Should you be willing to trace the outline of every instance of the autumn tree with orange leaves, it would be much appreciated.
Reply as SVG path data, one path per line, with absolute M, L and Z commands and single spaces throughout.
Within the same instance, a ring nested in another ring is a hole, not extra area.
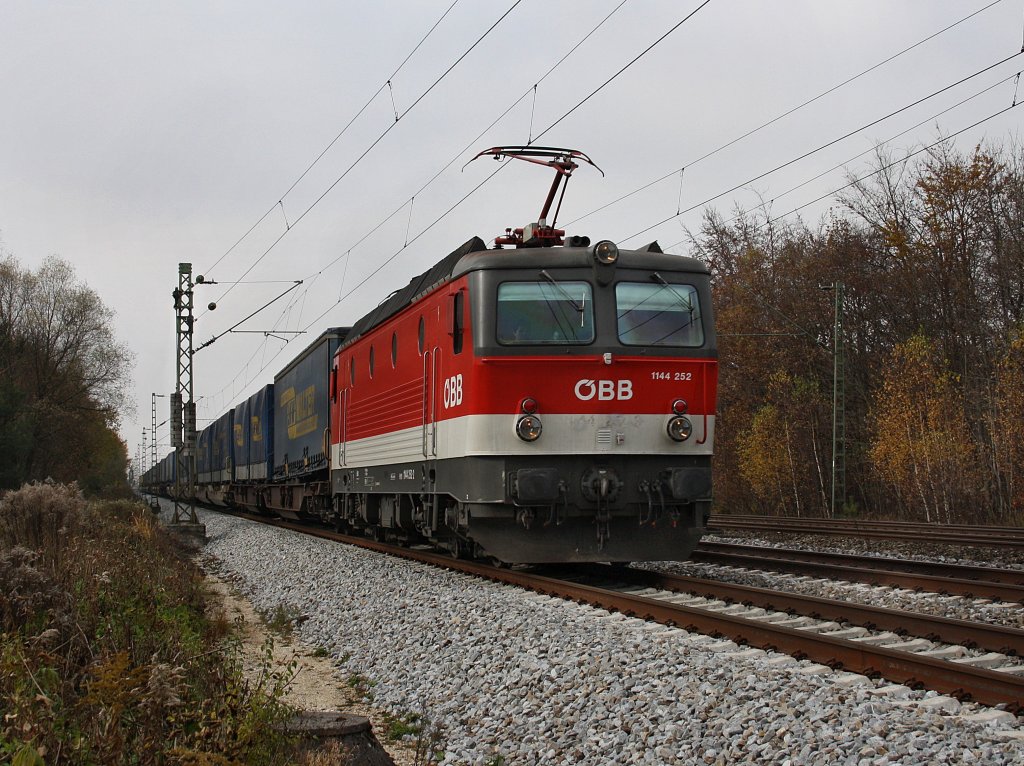
M 886 361 L 884 378 L 877 392 L 872 413 L 875 436 L 870 449 L 870 456 L 880 476 L 895 492 L 901 516 L 935 522 L 952 523 L 959 509 L 979 500 L 981 476 L 975 446 L 965 425 L 965 406 L 954 375 L 944 370 L 932 343 L 921 334 L 896 346 Z
M 774 221 L 765 210 L 739 211 L 729 219 L 708 210 L 699 231 L 690 234 L 690 253 L 707 261 L 712 273 L 720 359 L 719 405 L 716 424 L 715 494 L 717 511 L 829 515 L 833 318 L 831 294 L 819 288 L 841 281 L 845 284 L 846 414 L 846 503 L 839 513 L 974 523 L 993 521 L 1024 523 L 1024 191 L 1024 149 L 981 146 L 966 155 L 943 143 L 917 160 L 896 161 L 880 148 L 872 172 L 861 169 L 829 215 L 814 228 L 801 221 Z
M 997 516 L 1003 517 L 1014 512 L 1018 514 L 1024 511 L 1024 337 L 1017 336 L 1000 362 L 996 375 L 994 416 L 991 430 L 993 435 L 992 461 L 997 487 Z

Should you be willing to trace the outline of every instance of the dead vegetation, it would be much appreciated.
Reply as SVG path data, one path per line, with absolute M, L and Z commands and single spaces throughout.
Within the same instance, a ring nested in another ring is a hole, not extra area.
M 9 493 L 0 500 L 0 680 L 0 761 L 22 764 L 290 764 L 293 744 L 276 726 L 292 713 L 281 697 L 289 679 L 287 669 L 269 665 L 253 679 L 244 677 L 232 624 L 205 613 L 201 573 L 162 535 L 146 506 L 129 502 L 86 503 L 75 486 L 36 484 Z

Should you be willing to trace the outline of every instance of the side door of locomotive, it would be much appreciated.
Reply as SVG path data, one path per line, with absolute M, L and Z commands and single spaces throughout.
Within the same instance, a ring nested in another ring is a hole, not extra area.
M 433 399 L 435 403 L 435 456 L 443 459 L 457 457 L 465 453 L 465 419 L 460 417 L 464 413 L 467 400 L 468 370 L 467 359 L 472 356 L 472 344 L 469 319 L 470 312 L 468 286 L 464 284 L 451 286 L 445 297 L 440 312 L 440 325 L 435 348 L 435 370 Z
M 439 441 L 445 415 L 456 403 L 462 400 L 462 376 L 454 373 L 450 368 L 455 358 L 462 353 L 466 340 L 467 291 L 464 286 L 442 291 L 426 314 L 427 324 L 423 352 L 423 413 L 422 454 L 426 460 L 436 460 L 439 452 Z M 443 443 L 440 450 L 443 455 L 449 452 Z

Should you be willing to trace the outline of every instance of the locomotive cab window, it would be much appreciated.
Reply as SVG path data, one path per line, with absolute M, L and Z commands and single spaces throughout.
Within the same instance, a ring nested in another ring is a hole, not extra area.
M 587 344 L 594 341 L 593 297 L 590 283 L 576 281 L 545 281 L 541 282 L 509 282 L 499 285 L 497 294 L 496 335 L 497 342 L 502 345 Z
M 618 338 L 625 345 L 699 347 L 703 345 L 704 338 L 698 294 L 695 287 L 682 284 L 621 282 L 615 288 Z
M 452 338 L 453 354 L 461 354 L 463 347 L 464 323 L 464 294 L 461 289 L 453 295 L 452 314 Z

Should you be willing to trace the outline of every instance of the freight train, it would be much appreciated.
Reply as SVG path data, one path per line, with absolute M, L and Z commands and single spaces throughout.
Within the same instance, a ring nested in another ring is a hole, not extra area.
M 196 464 L 198 501 L 324 523 L 403 544 L 432 543 L 460 557 L 484 557 L 506 563 L 665 560 L 686 560 L 704 531 L 710 511 L 718 361 L 708 271 L 700 260 L 663 253 L 655 242 L 638 249 L 620 249 L 611 241 L 568 236 L 545 221 L 558 185 L 587 157 L 574 150 L 503 146 L 480 154 L 529 160 L 555 168 L 556 178 L 537 223 L 498 236 L 493 249 L 474 237 L 350 326 L 329 328 L 259 391 L 221 416 L 198 435 Z M 175 457 L 172 453 L 143 477 L 144 488 L 167 493 L 174 483 Z

